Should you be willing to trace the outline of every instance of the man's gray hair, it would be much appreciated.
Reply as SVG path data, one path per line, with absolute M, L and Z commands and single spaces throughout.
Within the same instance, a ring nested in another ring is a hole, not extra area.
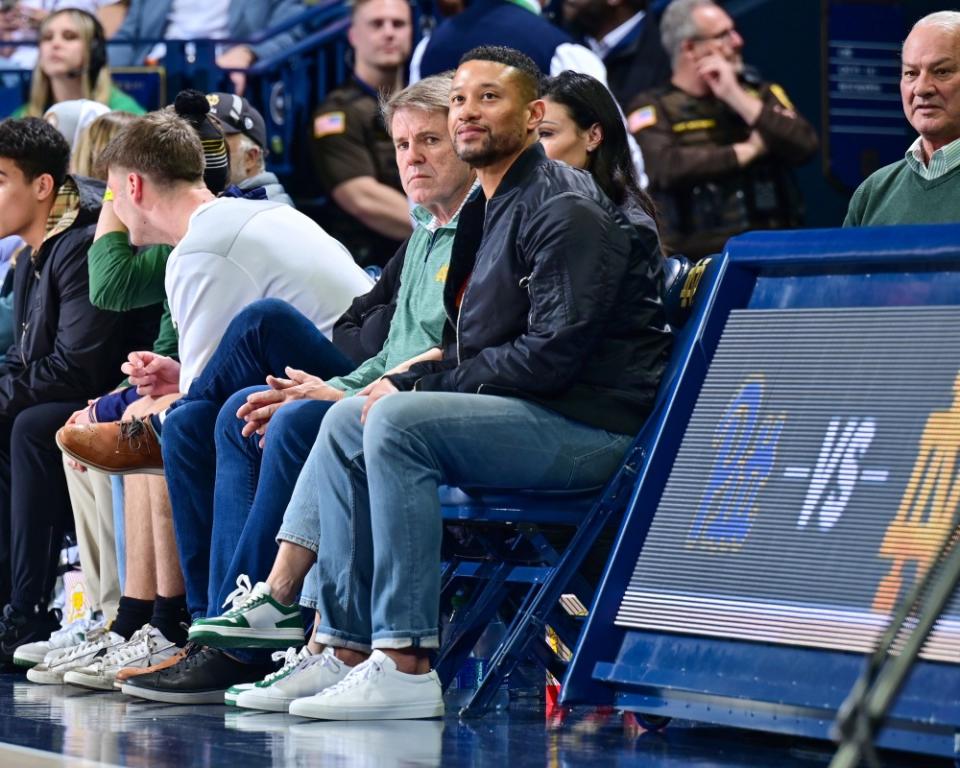
M 243 155 L 250 149 L 254 149 L 258 150 L 258 173 L 263 173 L 266 169 L 266 159 L 267 151 L 245 133 L 239 133 L 238 154 Z M 231 163 L 233 162 L 231 157 Z
M 673 0 L 665 10 L 660 21 L 661 42 L 671 61 L 675 65 L 680 56 L 682 43 L 688 40 L 695 38 L 700 34 L 700 30 L 692 17 L 692 12 L 697 8 L 718 5 L 712 0 Z
M 394 94 L 387 100 L 381 99 L 380 107 L 387 133 L 392 135 L 392 120 L 396 112 L 405 109 L 414 109 L 430 112 L 442 112 L 446 114 L 449 110 L 450 92 L 453 75 L 452 71 L 425 78 L 409 86 Z
M 910 31 L 922 26 L 935 26 L 945 30 L 956 35 L 960 35 L 960 12 L 956 11 L 939 11 L 927 15 L 918 20 Z

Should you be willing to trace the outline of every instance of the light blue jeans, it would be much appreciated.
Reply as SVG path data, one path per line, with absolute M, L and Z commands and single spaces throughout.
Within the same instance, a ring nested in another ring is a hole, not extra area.
M 317 604 L 322 618 L 315 637 L 322 643 L 361 650 L 372 648 L 437 647 L 440 579 L 441 516 L 438 485 L 504 489 L 581 490 L 603 486 L 619 465 L 633 436 L 612 433 L 573 421 L 543 407 L 520 399 L 482 395 L 410 392 L 386 396 L 370 410 L 365 426 L 359 420 L 365 398 L 353 397 L 338 402 L 327 412 L 316 442 L 297 481 L 277 539 L 295 543 L 317 552 Z

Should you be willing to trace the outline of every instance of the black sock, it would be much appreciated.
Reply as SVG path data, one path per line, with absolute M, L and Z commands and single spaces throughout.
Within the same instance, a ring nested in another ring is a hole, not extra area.
M 145 624 L 149 621 L 153 610 L 154 601 L 121 596 L 118 609 L 117 615 L 110 628 L 114 632 L 128 639 Z
M 162 632 L 167 639 L 181 646 L 185 644 L 187 639 L 187 631 L 186 627 L 190 625 L 191 618 L 187 608 L 185 595 L 166 597 L 158 595 L 153 604 L 153 611 L 150 623 Z

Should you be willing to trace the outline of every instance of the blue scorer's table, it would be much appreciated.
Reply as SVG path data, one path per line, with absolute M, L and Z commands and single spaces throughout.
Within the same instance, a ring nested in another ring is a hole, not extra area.
M 960 502 L 960 226 L 939 226 L 749 234 L 732 240 L 707 286 L 709 307 L 696 343 L 706 365 L 685 371 L 659 437 L 651 449 L 566 680 L 562 702 L 604 703 L 644 713 L 823 738 L 898 603 L 932 562 L 949 532 L 957 525 Z M 927 643 L 879 739 L 879 745 L 953 757 L 960 724 L 960 601 L 955 596 Z

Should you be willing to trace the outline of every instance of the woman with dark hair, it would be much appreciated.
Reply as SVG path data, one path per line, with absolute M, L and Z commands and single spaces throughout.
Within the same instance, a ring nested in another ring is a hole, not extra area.
M 589 171 L 609 198 L 635 223 L 638 211 L 650 218 L 656 217 L 652 199 L 640 188 L 631 156 L 622 114 L 609 91 L 601 82 L 591 76 L 567 70 L 544 80 L 542 96 L 546 104 L 545 116 L 540 126 L 540 140 L 549 157 Z

